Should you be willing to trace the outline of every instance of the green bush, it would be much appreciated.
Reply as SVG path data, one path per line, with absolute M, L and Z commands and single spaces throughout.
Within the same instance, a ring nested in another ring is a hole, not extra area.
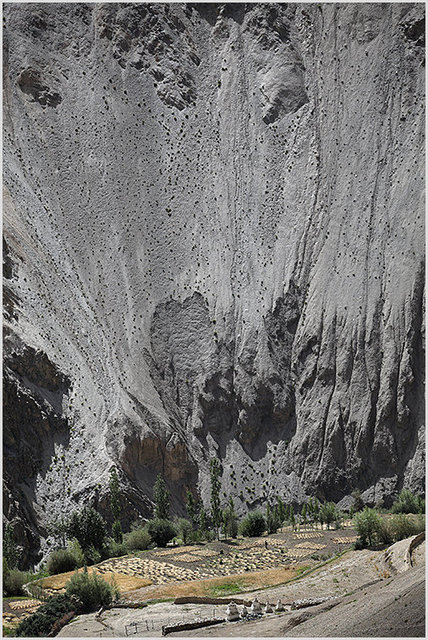
M 52 552 L 49 556 L 47 563 L 47 570 L 50 575 L 54 575 L 71 571 L 77 567 L 76 558 L 70 549 L 59 549 Z
M 128 554 L 128 548 L 125 542 L 119 543 L 114 540 L 115 539 L 111 539 L 108 548 L 108 557 L 112 558 L 113 557 L 119 557 L 124 556 Z
M 394 541 L 394 534 L 392 529 L 390 520 L 382 517 L 378 531 L 376 533 L 377 538 L 381 544 L 388 545 L 392 544 Z
M 47 637 L 51 631 L 55 623 L 66 615 L 72 612 L 77 612 L 79 605 L 77 601 L 66 595 L 61 595 L 56 597 L 52 597 L 33 614 L 23 620 L 17 627 L 16 632 L 16 637 Z
M 72 554 L 75 559 L 76 567 L 79 568 L 83 566 L 86 562 L 85 555 L 77 539 L 74 537 L 68 545 L 67 548 Z
M 146 550 L 149 546 L 151 542 L 151 537 L 147 530 L 142 528 L 137 529 L 132 530 L 124 536 L 124 543 L 126 547 L 129 551 L 140 550 Z
M 176 526 L 179 534 L 185 545 L 190 541 L 192 532 L 192 523 L 188 520 L 184 518 L 179 518 L 177 521 Z
M 411 516 L 403 514 L 395 514 L 390 521 L 390 526 L 392 533 L 393 540 L 397 541 L 416 535 L 425 529 L 423 517 L 416 519 Z
M 363 511 L 357 513 L 354 517 L 353 522 L 359 536 L 364 547 L 367 545 L 372 546 L 376 538 L 376 535 L 380 528 L 382 520 L 376 511 L 367 507 L 365 507 Z
M 266 523 L 263 514 L 257 511 L 252 511 L 242 520 L 240 524 L 239 529 L 240 534 L 246 537 L 256 537 L 262 535 L 266 528 Z
M 22 596 L 26 595 L 22 587 L 30 580 L 28 573 L 17 569 L 10 569 L 4 577 L 3 580 L 3 591 L 6 596 Z
M 96 548 L 92 545 L 84 551 L 85 564 L 89 566 L 99 563 L 103 558 L 103 557 L 107 557 L 107 547 L 103 545 L 102 552 Z
M 176 528 L 173 523 L 168 520 L 158 519 L 154 519 L 147 522 L 147 530 L 151 538 L 156 545 L 162 547 L 166 546 L 167 542 L 173 539 L 177 534 Z
M 111 604 L 113 600 L 118 597 L 118 591 L 116 585 L 108 583 L 100 576 L 95 573 L 88 573 L 86 567 L 83 572 L 75 573 L 66 584 L 66 595 L 70 597 L 75 596 L 81 604 L 79 609 L 83 612 L 89 612 L 97 610 L 100 606 L 107 606 Z
M 413 494 L 409 489 L 403 489 L 399 495 L 396 501 L 393 503 L 392 510 L 393 513 L 402 513 L 413 514 L 424 513 L 425 509 L 425 500 L 421 496 Z

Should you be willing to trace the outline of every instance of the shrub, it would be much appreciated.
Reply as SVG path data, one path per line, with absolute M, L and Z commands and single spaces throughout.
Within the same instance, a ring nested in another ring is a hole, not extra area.
M 88 573 L 86 568 L 83 572 L 74 574 L 66 584 L 66 595 L 70 597 L 75 596 L 81 604 L 79 608 L 81 612 L 87 612 L 94 611 L 100 607 L 110 605 L 115 598 L 118 597 L 118 591 L 116 585 L 108 583 L 100 576 L 95 573 Z
M 6 596 L 22 596 L 26 595 L 23 589 L 23 585 L 29 581 L 29 577 L 27 572 L 21 571 L 17 569 L 10 569 L 7 574 L 3 579 L 3 589 Z
M 92 545 L 84 551 L 85 564 L 90 566 L 99 563 L 102 559 L 102 555 L 100 551 Z M 104 556 L 107 556 L 107 549 L 104 545 L 102 549 Z
M 72 554 L 75 559 L 77 569 L 81 567 L 85 564 L 85 556 L 79 543 L 77 539 L 73 538 L 68 544 L 67 548 Z
M 417 520 L 408 515 L 402 514 L 397 514 L 392 517 L 390 521 L 390 525 L 394 541 L 398 541 L 417 534 L 424 530 L 424 524 L 423 519 Z
M 120 557 L 124 556 L 128 554 L 128 548 L 124 542 L 120 543 L 116 542 L 113 538 L 110 541 L 107 551 L 108 558 L 116 557 Z
M 188 520 L 184 518 L 179 518 L 176 524 L 179 534 L 182 539 L 184 544 L 186 544 L 190 541 L 192 532 L 192 523 Z
M 394 540 L 394 535 L 392 530 L 391 523 L 388 519 L 383 518 L 381 521 L 380 526 L 376 534 L 377 538 L 381 544 L 390 545 Z
M 413 513 L 411 514 L 423 513 L 425 510 L 425 503 L 424 499 L 420 496 L 413 494 L 409 489 L 403 489 L 399 495 L 396 501 L 393 503 L 392 510 L 393 513 Z
M 75 557 L 71 550 L 67 549 L 59 549 L 52 552 L 49 556 L 47 563 L 47 570 L 50 575 L 54 575 L 71 571 L 77 567 L 77 562 Z
M 149 547 L 151 540 L 150 535 L 146 529 L 140 528 L 138 529 L 134 529 L 132 530 L 124 536 L 124 543 L 126 547 L 129 551 L 138 550 L 145 550 Z
M 79 605 L 75 600 L 65 595 L 52 597 L 33 614 L 23 620 L 18 626 L 15 633 L 19 637 L 47 637 L 58 620 L 69 614 L 76 612 Z
M 266 528 L 266 523 L 263 514 L 257 511 L 252 511 L 241 521 L 239 529 L 240 533 L 245 537 L 254 537 L 262 535 L 262 534 Z
M 377 533 L 381 525 L 381 519 L 375 510 L 365 507 L 363 511 L 357 513 L 354 517 L 353 522 L 359 536 L 364 547 L 367 543 L 370 547 L 374 542 Z
M 156 545 L 163 547 L 178 534 L 173 523 L 168 520 L 158 519 L 154 519 L 147 522 L 147 530 L 151 538 Z

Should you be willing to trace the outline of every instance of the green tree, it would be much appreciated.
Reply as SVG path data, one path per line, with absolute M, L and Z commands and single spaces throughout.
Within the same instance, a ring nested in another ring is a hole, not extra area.
M 363 546 L 369 545 L 370 547 L 374 542 L 376 534 L 380 529 L 382 521 L 378 513 L 373 509 L 371 509 L 366 506 L 363 511 L 358 512 L 354 517 L 353 522 L 359 536 L 362 542 Z
M 193 494 L 190 489 L 187 489 L 186 494 L 186 510 L 188 518 L 192 524 L 193 529 L 197 528 L 198 521 L 197 514 L 197 504 Z
M 57 546 L 61 548 L 65 548 L 67 540 L 67 530 L 68 524 L 67 520 L 64 516 L 60 516 L 58 519 L 48 524 L 47 528 L 48 534 L 53 537 Z
M 361 497 L 361 491 L 358 489 L 356 489 L 352 491 L 351 495 L 353 499 L 352 507 L 354 513 L 361 511 L 364 507 L 364 503 Z
M 113 517 L 112 536 L 114 540 L 118 543 L 122 543 L 123 535 L 121 526 L 119 518 L 120 514 L 119 487 L 119 481 L 117 473 L 116 468 L 113 468 L 110 473 L 110 480 L 109 484 L 110 492 L 110 504 L 111 512 Z
M 168 520 L 170 511 L 170 496 L 164 479 L 162 474 L 158 474 L 154 487 L 154 518 L 161 520 Z
M 263 514 L 257 511 L 253 511 L 248 513 L 246 517 L 241 521 L 239 529 L 241 534 L 245 537 L 256 537 L 262 535 L 266 528 L 266 523 Z
M 85 506 L 80 512 L 76 511 L 70 517 L 67 528 L 67 534 L 69 538 L 76 538 L 79 543 L 86 558 L 92 557 L 91 548 L 101 552 L 105 549 L 107 540 L 107 530 L 105 521 L 102 517 L 93 507 Z
M 168 520 L 155 518 L 156 519 L 149 520 L 147 524 L 147 530 L 155 544 L 161 547 L 165 547 L 167 543 L 174 538 L 177 534 L 177 530 L 173 523 Z
M 296 521 L 295 520 L 294 509 L 293 505 L 290 505 L 289 511 L 289 515 L 288 519 L 293 529 L 295 528 Z
M 212 458 L 210 462 L 211 497 L 210 499 L 211 507 L 211 517 L 213 525 L 215 529 L 219 540 L 220 527 L 222 520 L 222 512 L 220 506 L 220 492 L 221 486 L 220 479 L 221 467 L 218 458 Z
M 20 558 L 20 551 L 17 544 L 15 540 L 13 526 L 9 523 L 7 523 L 4 529 L 3 540 L 3 556 L 6 561 L 8 570 L 15 569 L 18 565 Z
M 318 501 L 317 498 L 315 498 L 313 504 L 313 520 L 315 523 L 320 521 L 319 517 L 320 511 L 320 506 Z
M 228 506 L 224 509 L 222 514 L 223 522 L 223 532 L 225 537 L 229 537 L 236 538 L 238 531 L 237 517 L 234 508 L 233 500 L 230 495 Z
M 177 529 L 178 529 L 178 533 L 184 544 L 186 544 L 190 541 L 192 534 L 193 527 L 191 521 L 185 518 L 179 518 L 176 523 Z
M 307 520 L 307 507 L 305 502 L 302 507 L 302 513 L 301 511 L 303 523 L 306 524 Z
M 276 503 L 277 508 L 277 512 L 280 523 L 279 527 L 280 526 L 282 526 L 286 518 L 286 508 L 280 496 L 277 496 L 277 505 Z
M 266 527 L 268 534 L 276 533 L 281 523 L 280 518 L 278 514 L 278 510 L 277 505 L 273 505 L 272 509 L 268 502 L 266 510 Z
M 201 505 L 199 512 L 199 527 L 202 534 L 205 535 L 208 529 L 207 513 L 206 512 L 205 508 Z
M 327 502 L 320 506 L 320 519 L 322 522 L 327 524 L 327 528 L 330 529 L 330 524 L 339 518 L 339 512 L 334 502 Z

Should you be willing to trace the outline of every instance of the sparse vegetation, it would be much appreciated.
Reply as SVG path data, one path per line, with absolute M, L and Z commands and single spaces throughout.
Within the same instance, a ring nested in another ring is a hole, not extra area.
M 242 582 L 235 582 L 213 585 L 210 589 L 210 594 L 214 597 L 220 597 L 230 595 L 241 592 L 243 588 Z

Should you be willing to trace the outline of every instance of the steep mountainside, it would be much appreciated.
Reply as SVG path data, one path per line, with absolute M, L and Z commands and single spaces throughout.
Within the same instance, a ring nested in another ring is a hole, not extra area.
M 339 502 L 359 486 L 368 503 L 390 498 L 402 485 L 424 490 L 423 317 L 424 259 L 423 149 L 424 137 L 424 4 L 5 4 L 4 55 L 4 167 L 5 387 L 4 400 L 5 510 L 23 544 L 34 553 L 49 521 L 89 499 L 105 509 L 109 469 L 117 464 L 124 491 L 123 520 L 150 514 L 153 478 L 162 469 L 179 512 L 185 487 L 193 487 L 208 499 L 208 459 L 217 453 L 223 462 L 223 489 L 235 491 L 238 511 L 265 504 L 265 498 L 278 492 L 297 503 L 310 493 Z

